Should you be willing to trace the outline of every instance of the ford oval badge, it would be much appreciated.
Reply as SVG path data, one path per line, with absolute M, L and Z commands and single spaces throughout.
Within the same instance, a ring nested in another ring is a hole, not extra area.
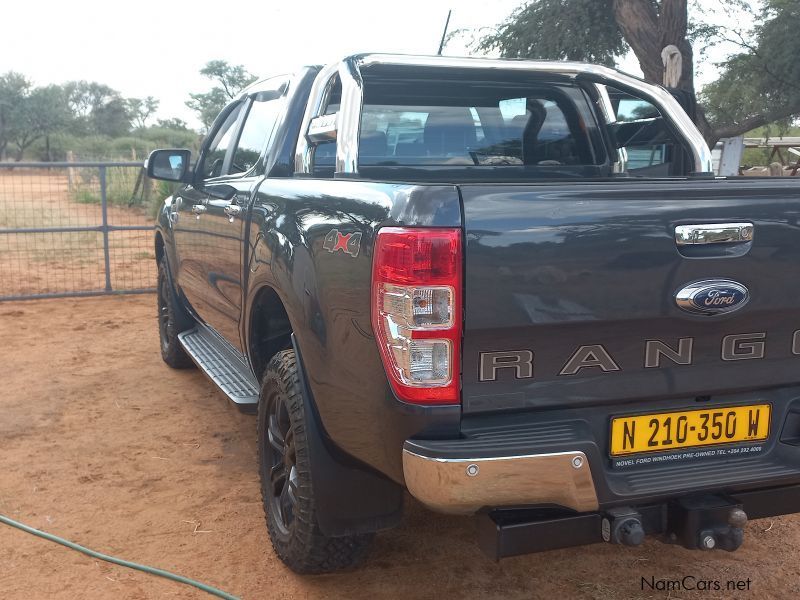
M 746 305 L 750 297 L 748 289 L 743 285 L 734 281 L 723 279 L 709 279 L 695 282 L 687 285 L 678 291 L 675 297 L 677 305 L 682 309 L 691 313 L 709 316 L 723 314 L 735 311 Z

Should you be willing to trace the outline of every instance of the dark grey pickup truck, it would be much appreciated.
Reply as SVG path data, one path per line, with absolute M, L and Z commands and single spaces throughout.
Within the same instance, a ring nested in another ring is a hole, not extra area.
M 479 545 L 493 558 L 572 545 L 605 542 L 636 546 L 649 534 L 689 548 L 734 550 L 741 545 L 746 519 L 800 511 L 800 191 L 797 179 L 714 178 L 709 149 L 671 92 L 608 68 L 582 64 L 366 54 L 259 81 L 226 108 L 212 127 L 194 165 L 186 150 L 156 150 L 148 161 L 149 176 L 179 183 L 159 214 L 155 245 L 159 268 L 158 303 L 162 356 L 173 368 L 195 364 L 239 407 L 257 413 L 259 465 L 269 533 L 277 555 L 299 573 L 346 568 L 361 559 L 374 533 L 400 522 L 405 491 L 435 511 L 476 516 Z

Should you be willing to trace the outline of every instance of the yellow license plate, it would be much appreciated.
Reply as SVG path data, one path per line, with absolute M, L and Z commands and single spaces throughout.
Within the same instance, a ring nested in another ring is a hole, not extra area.
M 612 419 L 611 428 L 611 456 L 616 456 L 640 453 L 741 442 L 748 442 L 766 440 L 769 435 L 771 405 L 767 404 L 729 407 L 621 417 Z

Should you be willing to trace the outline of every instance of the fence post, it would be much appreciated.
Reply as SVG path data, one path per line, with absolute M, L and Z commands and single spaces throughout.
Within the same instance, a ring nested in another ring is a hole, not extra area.
M 105 273 L 105 289 L 108 293 L 112 290 L 111 281 L 110 260 L 109 233 L 107 207 L 107 189 L 106 166 L 99 166 L 99 175 L 101 196 L 102 226 L 104 249 Z
M 74 175 L 72 166 L 67 168 L 68 184 L 68 189 L 70 193 L 73 191 L 73 179 Z M 74 162 L 74 155 L 73 151 L 69 150 L 66 154 L 66 158 L 67 162 Z

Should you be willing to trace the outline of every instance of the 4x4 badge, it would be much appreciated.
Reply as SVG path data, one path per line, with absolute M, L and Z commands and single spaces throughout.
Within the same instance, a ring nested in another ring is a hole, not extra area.
M 324 249 L 331 253 L 335 253 L 340 250 L 354 257 L 358 256 L 360 249 L 360 244 L 362 236 L 362 232 L 355 232 L 344 234 L 340 233 L 337 229 L 332 229 L 326 236 L 323 245 Z

